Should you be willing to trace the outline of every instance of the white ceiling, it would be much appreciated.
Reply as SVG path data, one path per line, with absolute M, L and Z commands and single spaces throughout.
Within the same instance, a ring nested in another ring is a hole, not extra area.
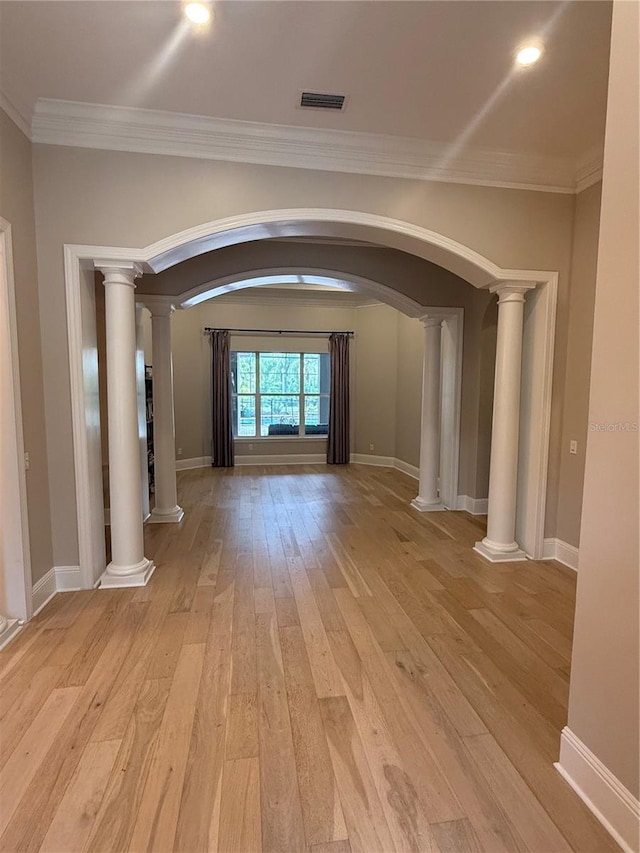
M 29 124 L 38 97 L 164 110 L 211 117 L 385 134 L 537 155 L 577 158 L 601 146 L 604 130 L 610 18 L 609 2 L 503 0 L 404 2 L 400 0 L 365 2 L 220 0 L 214 4 L 215 20 L 208 33 L 196 33 L 184 23 L 180 3 L 167 0 L 85 0 L 42 2 L 3 0 L 0 4 L 0 90 Z M 296 105 L 302 88 L 347 94 L 348 104 L 344 114 L 300 110 Z M 537 67 L 513 72 L 513 51 L 531 37 L 542 39 L 547 51 Z

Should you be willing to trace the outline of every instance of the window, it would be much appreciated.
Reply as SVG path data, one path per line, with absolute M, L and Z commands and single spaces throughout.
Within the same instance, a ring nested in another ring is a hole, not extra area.
M 232 413 L 234 437 L 250 437 L 328 435 L 330 361 L 328 353 L 297 353 L 231 352 Z

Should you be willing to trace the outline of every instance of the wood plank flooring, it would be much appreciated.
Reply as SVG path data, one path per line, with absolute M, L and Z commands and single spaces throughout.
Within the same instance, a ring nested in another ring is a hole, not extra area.
M 556 563 L 489 564 L 473 553 L 470 546 L 484 534 L 483 521 L 463 513 L 419 514 L 408 506 L 417 484 L 400 472 L 354 465 L 190 470 L 179 475 L 180 501 L 187 513 L 182 524 L 146 527 L 146 552 L 158 566 L 147 588 L 60 593 L 0 655 L 0 849 L 6 853 L 81 853 L 311 851 L 315 853 L 479 853 L 608 853 L 619 849 L 553 767 L 567 708 L 575 574 Z

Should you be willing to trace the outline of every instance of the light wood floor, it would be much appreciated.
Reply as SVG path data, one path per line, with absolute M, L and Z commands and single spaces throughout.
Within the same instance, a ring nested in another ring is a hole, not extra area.
M 71 851 L 222 851 L 311 851 L 322 853 L 413 851 L 562 853 L 567 850 L 607 853 L 618 849 L 553 767 L 566 717 L 575 577 L 555 562 L 489 565 L 470 550 L 483 533 L 482 521 L 463 513 L 418 514 L 407 505 L 416 483 L 398 472 L 372 467 L 313 467 L 183 471 L 178 482 L 186 517 L 183 524 L 147 526 L 147 553 L 158 565 L 148 588 L 59 594 L 0 656 L 0 848 L 4 851 L 67 853 Z

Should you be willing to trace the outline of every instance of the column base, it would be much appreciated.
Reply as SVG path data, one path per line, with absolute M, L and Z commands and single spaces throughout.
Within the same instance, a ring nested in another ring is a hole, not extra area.
M 486 539 L 475 543 L 473 550 L 491 562 L 503 562 L 524 561 L 528 559 L 526 554 L 518 545 L 515 541 L 510 545 L 506 546 L 499 545 Z
M 4 622 L 4 626 L 0 632 L 0 649 L 4 648 L 22 629 L 24 625 L 17 619 L 6 619 Z
M 173 509 L 158 511 L 154 508 L 148 518 L 148 523 L 178 523 L 184 518 L 184 511 L 181 507 L 176 505 Z
M 425 501 L 419 496 L 412 500 L 410 504 L 412 507 L 420 512 L 428 512 L 445 511 L 446 509 L 443 503 L 439 500 L 432 502 Z
M 123 569 L 126 571 L 126 567 L 120 567 L 110 563 L 101 577 L 99 581 L 99 588 L 124 588 L 145 586 L 148 582 L 155 569 L 155 563 L 145 558 L 136 566 L 131 567 L 132 570 L 128 573 L 122 573 Z

